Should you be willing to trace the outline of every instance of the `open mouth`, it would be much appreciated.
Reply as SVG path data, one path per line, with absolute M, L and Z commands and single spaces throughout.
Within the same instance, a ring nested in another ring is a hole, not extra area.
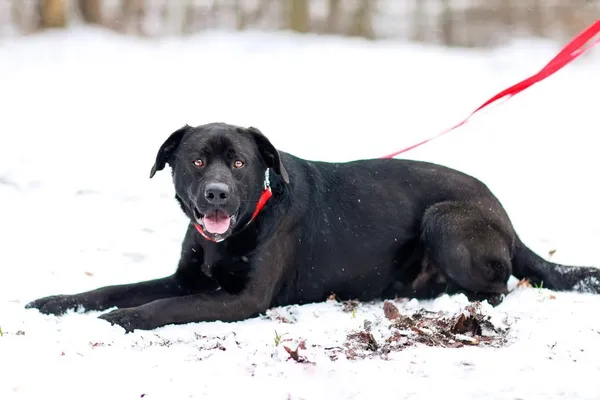
M 228 215 L 225 211 L 218 209 L 206 214 L 200 213 L 198 209 L 194 207 L 194 215 L 198 223 L 208 232 L 212 234 L 216 234 L 221 235 L 228 231 L 235 221 L 235 217 Z

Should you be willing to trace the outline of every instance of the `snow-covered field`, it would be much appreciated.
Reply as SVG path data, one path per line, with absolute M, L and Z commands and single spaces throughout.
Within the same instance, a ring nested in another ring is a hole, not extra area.
M 417 345 L 379 357 L 351 360 L 331 354 L 370 320 L 375 340 L 381 345 L 389 332 L 381 303 L 360 306 L 351 313 L 335 302 L 273 310 L 267 316 L 238 323 L 199 323 L 128 334 L 95 318 L 99 313 L 71 314 L 58 318 L 23 309 L 25 303 L 43 295 L 78 292 L 105 285 L 148 279 L 170 274 L 175 268 L 186 223 L 175 202 L 167 171 L 149 181 L 148 174 L 161 141 L 181 125 L 219 121 L 260 127 L 279 148 L 310 159 L 339 160 L 381 156 L 452 125 L 493 94 L 538 70 L 553 56 L 557 46 L 525 42 L 487 52 L 419 47 L 414 45 L 281 35 L 215 33 L 184 39 L 144 41 L 92 30 L 78 30 L 67 33 L 51 33 L 0 43 L 0 329 L 0 398 L 5 399 L 342 399 L 600 399 L 600 296 L 552 292 L 536 288 L 516 288 L 497 309 L 485 309 L 497 324 L 508 326 L 507 343 L 499 348 L 475 346 L 444 348 Z M 455 167 L 483 179 L 503 201 L 524 241 L 540 254 L 558 262 L 600 266 L 600 219 L 595 206 L 600 202 L 597 93 L 600 88 L 598 51 L 504 104 L 489 109 L 458 130 L 404 155 L 411 158 L 433 161 Z M 443 297 L 425 302 L 395 302 L 402 313 L 421 308 L 457 313 L 467 302 L 462 296 Z M 301 339 L 307 346 L 299 352 L 309 363 L 290 361 L 283 344 L 294 350 Z

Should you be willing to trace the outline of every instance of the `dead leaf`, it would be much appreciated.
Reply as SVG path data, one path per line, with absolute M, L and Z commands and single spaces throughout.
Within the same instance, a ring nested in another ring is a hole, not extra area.
M 472 304 L 465 306 L 465 310 L 471 315 L 469 316 L 473 316 L 477 314 L 477 312 L 473 304 Z
M 472 312 L 467 316 L 462 312 L 455 321 L 450 330 L 453 334 L 466 334 L 468 333 L 474 336 L 480 336 L 482 333 L 482 329 L 480 323 L 474 317 Z
M 393 303 L 389 301 L 385 301 L 383 305 L 383 309 L 385 317 L 389 320 L 394 320 L 400 317 L 400 313 L 398 309 Z
M 290 356 L 290 358 L 291 358 L 297 361 L 299 357 L 297 349 L 296 351 L 293 351 L 288 347 L 284 345 L 283 347 Z
M 343 308 L 342 308 L 344 312 L 355 312 L 360 303 L 358 301 L 354 300 L 349 300 L 344 302 L 343 303 Z
M 399 329 L 407 330 L 405 329 L 411 329 L 416 326 L 421 325 L 421 326 L 424 324 L 420 324 L 416 322 L 418 321 L 414 319 L 409 316 L 405 315 L 400 315 L 399 317 L 394 320 L 394 322 L 393 326 Z M 415 315 L 412 316 L 415 317 Z
M 415 326 L 413 326 L 409 328 L 411 329 L 411 330 L 416 333 L 420 335 L 424 335 L 426 333 L 419 328 Z
M 306 363 L 309 361 L 304 357 L 303 357 L 299 354 L 299 350 L 303 348 L 305 350 L 305 345 L 301 344 L 304 342 L 301 342 L 296 349 L 297 350 L 292 350 L 288 347 L 284 345 L 283 346 L 284 350 L 289 354 L 289 358 L 287 359 L 292 359 L 297 362 L 302 363 Z
M 526 278 L 522 278 L 517 284 L 517 287 L 524 287 L 531 288 L 532 286 L 530 282 Z
M 356 340 L 361 343 L 366 345 L 366 349 L 372 351 L 376 351 L 379 347 L 372 333 L 365 331 L 361 331 L 347 335 L 347 339 Z
M 482 313 L 480 302 L 474 302 L 466 306 L 458 313 L 449 315 L 444 312 L 431 312 L 422 310 L 406 315 L 401 314 L 393 302 L 386 305 L 384 301 L 384 313 L 386 317 L 370 325 L 370 330 L 359 330 L 347 335 L 343 351 L 348 359 L 362 359 L 376 357 L 386 359 L 390 353 L 396 352 L 417 345 L 446 348 L 459 348 L 469 346 L 501 347 L 505 343 L 505 338 L 510 328 L 498 329 L 491 323 L 489 317 Z M 378 343 L 371 331 L 383 333 L 383 339 Z M 396 310 L 399 315 L 394 319 Z M 392 317 L 392 323 L 387 322 Z

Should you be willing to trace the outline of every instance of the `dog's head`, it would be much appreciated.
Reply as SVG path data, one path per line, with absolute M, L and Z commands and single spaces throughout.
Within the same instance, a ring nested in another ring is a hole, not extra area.
M 200 224 L 207 236 L 214 240 L 223 240 L 230 236 L 241 222 L 250 220 L 263 190 L 266 169 L 272 169 L 285 183 L 289 183 L 288 173 L 282 163 L 279 153 L 267 138 L 256 128 L 246 128 L 220 123 L 214 123 L 195 127 L 186 125 L 170 135 L 157 152 L 155 163 L 150 173 L 150 179 L 167 164 L 171 167 L 176 196 L 187 216 L 194 222 Z

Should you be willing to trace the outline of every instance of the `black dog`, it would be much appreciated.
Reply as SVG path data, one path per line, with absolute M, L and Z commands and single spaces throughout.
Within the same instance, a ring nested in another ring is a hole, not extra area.
M 396 296 L 432 297 L 442 292 L 462 291 L 474 297 L 506 294 L 509 275 L 544 283 L 550 289 L 600 293 L 600 268 L 564 266 L 548 262 L 534 253 L 521 242 L 500 202 L 482 182 L 463 173 L 431 163 L 392 159 L 378 159 L 339 163 L 311 162 L 278 151 L 259 130 L 216 123 L 193 128 L 186 125 L 172 134 L 159 149 L 150 177 L 170 164 L 177 200 L 190 221 L 183 243 L 177 271 L 170 277 L 138 283 L 105 287 L 79 294 L 52 296 L 36 300 L 26 306 L 53 315 L 80 306 L 88 310 L 104 310 L 115 306 L 120 308 L 99 317 L 128 330 L 157 328 L 164 325 L 206 321 L 238 321 L 258 315 L 271 307 L 324 301 L 332 292 L 342 299 L 372 300 Z

